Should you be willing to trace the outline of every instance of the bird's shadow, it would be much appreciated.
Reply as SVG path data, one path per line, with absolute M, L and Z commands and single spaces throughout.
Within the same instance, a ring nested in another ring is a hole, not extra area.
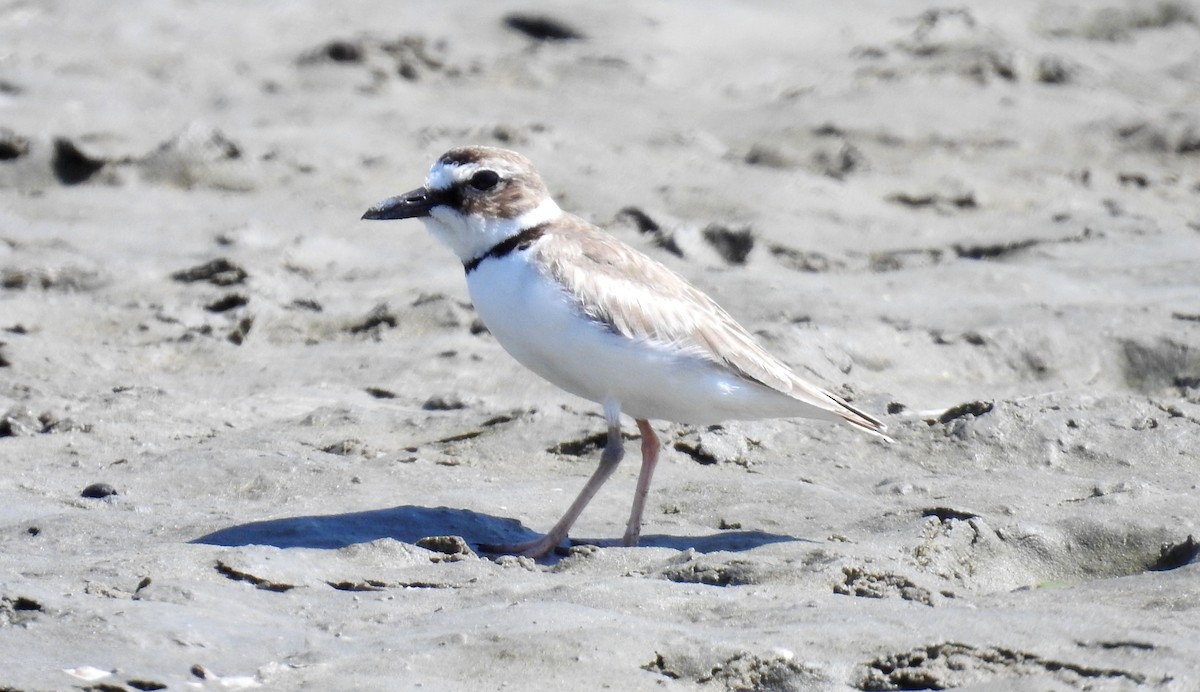
M 461 509 L 405 505 L 392 508 L 342 514 L 289 517 L 234 525 L 194 539 L 192 543 L 232 547 L 252 545 L 263 545 L 285 548 L 335 549 L 386 538 L 411 544 L 430 536 L 458 535 L 476 549 L 482 544 L 511 544 L 534 539 L 540 536 L 516 520 Z M 723 551 L 740 552 L 775 543 L 806 540 L 800 538 L 757 531 L 733 530 L 702 536 L 643 535 L 640 545 L 708 553 Z M 576 541 L 599 545 L 619 545 L 617 541 Z

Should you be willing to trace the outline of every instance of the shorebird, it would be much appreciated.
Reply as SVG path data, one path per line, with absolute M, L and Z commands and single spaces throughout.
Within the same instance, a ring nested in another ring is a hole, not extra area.
M 660 446 L 649 419 L 708 425 L 722 421 L 798 417 L 839 421 L 886 440 L 884 424 L 834 394 L 803 379 L 765 349 L 715 301 L 668 268 L 556 205 L 531 161 L 514 151 L 469 145 L 446 152 L 432 166 L 421 188 L 383 201 L 367 210 L 362 219 L 385 220 L 417 218 L 462 260 L 471 299 L 481 319 L 503 348 L 521 364 L 560 388 L 601 405 L 607 424 L 607 442 L 596 470 L 559 521 L 540 539 L 514 545 L 480 546 L 487 551 L 541 557 L 558 548 L 585 507 L 622 460 L 621 413 L 632 416 L 641 435 L 642 462 L 623 544 L 638 545 L 643 513 Z

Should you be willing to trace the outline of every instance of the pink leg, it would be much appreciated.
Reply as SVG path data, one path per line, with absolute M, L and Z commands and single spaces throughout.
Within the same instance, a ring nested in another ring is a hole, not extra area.
M 555 526 L 543 537 L 526 543 L 507 545 L 480 545 L 481 550 L 494 553 L 517 554 L 534 558 L 540 558 L 555 550 L 566 538 L 571 527 L 594 496 L 616 469 L 624 454 L 618 410 L 609 417 L 608 437 L 599 465 L 582 490 Z
M 636 422 L 642 437 L 642 463 L 636 488 L 632 509 L 623 540 L 625 546 L 637 546 L 640 538 L 643 513 L 655 467 L 657 462 L 660 446 L 659 441 L 649 422 L 639 418 Z

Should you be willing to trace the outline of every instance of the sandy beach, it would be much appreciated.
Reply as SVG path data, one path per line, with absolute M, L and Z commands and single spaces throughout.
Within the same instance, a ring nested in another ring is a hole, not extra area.
M 1185 1 L 1013 2 L 976 7 L 900 2 L 347 3 L 130 0 L 101 8 L 76 0 L 0 2 L 0 690 L 823 690 L 1200 690 L 1200 4 Z M 619 547 L 637 472 L 636 428 L 627 420 L 627 458 L 570 534 L 579 545 L 543 561 L 481 553 L 480 544 L 526 540 L 551 527 L 597 465 L 605 425 L 598 406 L 555 389 L 514 363 L 473 313 L 458 260 L 415 222 L 360 222 L 369 205 L 418 186 L 439 154 L 465 143 L 514 148 L 534 161 L 558 203 L 675 270 L 713 297 L 795 371 L 884 419 L 896 445 L 836 425 L 802 420 L 735 422 L 707 429 L 656 421 L 664 445 L 639 548 Z

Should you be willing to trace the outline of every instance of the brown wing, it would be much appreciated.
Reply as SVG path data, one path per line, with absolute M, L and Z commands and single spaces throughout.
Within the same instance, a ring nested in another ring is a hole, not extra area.
M 613 331 L 630 338 L 650 340 L 681 349 L 729 369 L 741 377 L 832 412 L 868 432 L 879 433 L 885 428 L 879 421 L 847 404 L 840 398 L 796 376 L 788 366 L 768 352 L 716 302 L 669 269 L 579 218 L 566 215 L 559 221 L 569 227 L 555 234 L 555 243 L 540 243 L 537 250 L 556 279 L 580 297 L 580 308 L 590 317 L 609 326 Z

